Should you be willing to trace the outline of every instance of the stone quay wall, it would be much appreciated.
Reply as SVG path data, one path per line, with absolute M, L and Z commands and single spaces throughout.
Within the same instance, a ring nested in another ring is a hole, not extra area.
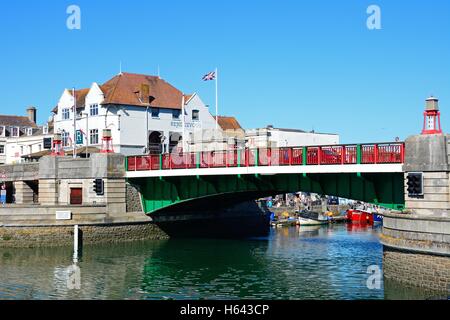
M 19 247 L 64 246 L 73 244 L 73 226 L 78 225 L 83 235 L 83 244 L 107 243 L 154 239 L 166 239 L 167 235 L 147 216 L 143 213 L 138 189 L 126 182 L 125 173 L 125 156 L 118 154 L 94 154 L 88 159 L 73 159 L 69 157 L 42 157 L 38 163 L 0 166 L 0 170 L 6 177 L 6 181 L 14 186 L 9 192 L 15 191 L 15 203 L 10 203 L 0 206 L 0 247 Z M 94 179 L 102 179 L 104 184 L 104 193 L 95 192 L 93 186 Z M 72 193 L 75 189 L 82 204 L 72 204 Z
M 426 254 L 404 250 L 399 250 L 389 247 L 385 247 L 383 258 L 383 270 L 385 278 L 409 285 L 421 287 L 445 293 L 450 293 L 450 259 L 449 257 Z
M 450 289 L 450 218 L 435 216 L 426 216 L 414 214 L 407 214 L 389 213 L 384 215 L 383 232 L 380 238 L 381 242 L 384 246 L 384 252 L 383 261 L 385 278 L 397 281 L 408 285 L 417 286 L 433 290 L 444 292 Z
M 24 248 L 73 246 L 73 238 L 74 226 L 44 226 L 42 227 L 0 227 L 0 247 L 7 248 L 15 247 Z M 82 239 L 83 245 L 106 243 L 115 243 L 148 240 L 160 240 L 169 238 L 159 227 L 152 223 L 137 223 L 94 225 L 90 225 L 80 226 L 79 228 Z
M 142 205 L 141 196 L 139 191 L 137 187 L 127 182 L 126 185 L 126 211 L 129 212 L 143 212 Z
M 405 175 L 404 189 L 406 210 L 402 213 L 391 213 L 385 214 L 383 224 L 383 232 L 380 238 L 384 248 L 384 278 L 395 280 L 413 286 L 417 286 L 432 290 L 437 290 L 448 293 L 450 289 L 450 161 L 450 139 L 448 135 L 438 134 L 436 135 L 418 135 L 410 137 L 405 141 L 405 162 L 403 168 Z M 407 175 L 412 172 L 423 172 L 423 195 L 409 195 L 407 188 Z

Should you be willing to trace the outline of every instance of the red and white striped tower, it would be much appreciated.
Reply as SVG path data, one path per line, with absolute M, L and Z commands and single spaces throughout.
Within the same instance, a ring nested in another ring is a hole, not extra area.
M 422 135 L 432 134 L 442 134 L 442 131 L 440 119 L 440 113 L 438 104 L 439 100 L 432 96 L 426 100 L 426 108 L 424 114 L 424 121 Z
M 61 135 L 60 133 L 56 133 L 54 136 L 52 144 L 52 151 L 51 155 L 54 156 L 64 156 L 64 152 L 62 146 L 62 140 Z

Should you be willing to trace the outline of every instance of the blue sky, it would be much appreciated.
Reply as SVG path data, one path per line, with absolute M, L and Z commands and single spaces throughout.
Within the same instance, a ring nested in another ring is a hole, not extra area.
M 133 0 L 122 1 L 90 0 L 56 1 L 52 0 L 3 2 L 0 11 L 1 57 L 0 62 L 1 114 L 22 114 L 28 105 L 38 106 L 40 122 L 45 122 L 65 87 L 88 87 L 93 81 L 102 83 L 119 72 L 119 61 L 123 62 L 123 71 L 156 74 L 159 65 L 163 78 L 185 92 L 198 92 L 214 114 L 214 84 L 200 81 L 204 74 L 219 67 L 220 114 L 236 116 L 245 128 L 256 128 L 271 124 L 280 127 L 339 133 L 343 143 L 391 141 L 397 136 L 402 139 L 421 131 L 424 100 L 431 94 L 440 97 L 443 129 L 450 127 L 450 2 L 446 0 L 419 1 L 343 0 L 338 1 L 262 0 L 231 0 L 155 1 Z M 370 30 L 366 27 L 367 7 L 375 3 L 381 8 L 382 30 Z M 81 7 L 81 30 L 66 29 L 66 9 L 71 3 Z

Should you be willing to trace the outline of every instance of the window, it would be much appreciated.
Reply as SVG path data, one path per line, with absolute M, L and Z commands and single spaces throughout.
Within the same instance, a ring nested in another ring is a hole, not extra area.
M 427 116 L 427 129 L 430 130 L 435 129 L 435 118 L 432 116 Z
M 24 148 L 22 145 L 20 148 L 20 155 L 23 155 L 24 153 Z
M 67 132 L 63 132 L 61 136 L 62 142 L 62 146 L 65 147 L 69 146 L 69 133 Z
M 38 152 L 42 151 L 42 146 L 40 143 L 38 146 Z
M 93 144 L 94 145 L 99 143 L 99 138 L 98 129 L 94 129 L 90 130 L 90 144 Z
M 199 121 L 199 110 L 193 110 L 192 113 L 192 120 L 197 121 Z
M 0 145 L 0 154 L 5 154 L 5 146 L 4 145 Z
M 160 109 L 158 108 L 152 108 L 151 111 L 152 118 L 159 118 L 160 113 Z
M 181 113 L 180 110 L 173 110 L 172 114 L 172 118 L 175 120 L 179 120 L 180 118 Z
M 90 116 L 97 116 L 99 111 L 98 108 L 98 104 L 92 104 L 94 105 L 90 105 Z
M 28 136 L 32 136 L 33 134 L 33 129 L 31 128 L 27 128 L 27 134 Z
M 62 110 L 62 118 L 63 120 L 67 120 L 70 119 L 70 110 L 67 108 L 66 108 Z
M 43 126 L 43 134 L 46 135 L 48 134 L 48 126 Z
M 11 130 L 11 136 L 14 137 L 19 137 L 20 133 L 20 131 L 18 127 L 12 127 Z
M 5 135 L 5 131 L 6 131 L 4 126 L 0 126 L 0 137 L 4 137 Z

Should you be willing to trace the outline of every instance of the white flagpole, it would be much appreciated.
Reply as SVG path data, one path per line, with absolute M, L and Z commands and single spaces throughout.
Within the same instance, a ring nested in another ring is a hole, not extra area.
M 183 92 L 182 97 L 182 106 L 181 110 L 182 114 L 182 142 L 183 152 L 186 152 L 186 147 L 185 149 L 186 144 L 185 127 L 185 96 Z
M 73 97 L 74 101 L 73 112 L 74 121 L 73 123 L 74 129 L 73 142 L 72 140 L 73 150 L 73 158 L 76 158 L 76 99 L 75 88 L 73 88 L 72 93 L 73 91 Z
M 215 73 L 216 77 L 215 81 L 216 89 L 215 87 L 216 93 L 216 132 L 218 129 L 218 98 L 218 70 L 216 67 Z

